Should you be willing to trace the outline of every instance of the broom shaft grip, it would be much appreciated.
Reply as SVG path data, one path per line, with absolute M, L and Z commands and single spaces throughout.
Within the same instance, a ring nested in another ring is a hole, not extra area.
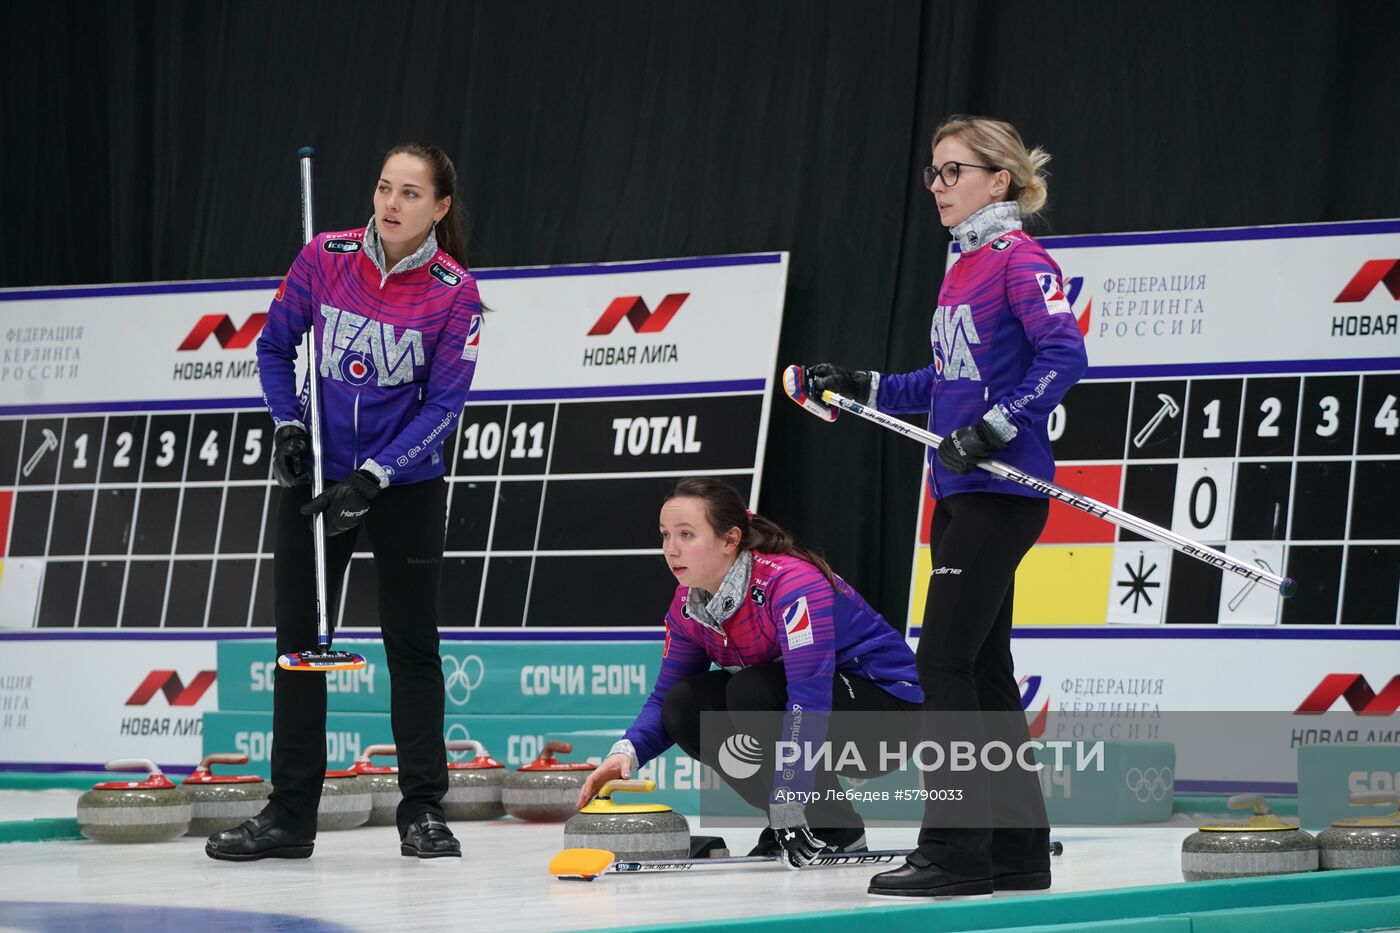
M 314 320 L 305 337 L 305 353 L 308 369 L 309 417 L 313 468 L 311 494 L 313 499 L 321 495 L 324 488 L 322 468 L 322 449 L 320 425 L 319 374 L 315 346 Z M 323 512 L 316 512 L 312 525 L 316 598 L 317 630 L 318 649 L 323 653 L 329 648 L 330 639 Z M 314 238 L 314 220 L 312 174 L 312 161 L 315 151 L 310 147 L 302 147 L 298 153 L 300 169 L 301 209 L 303 246 Z

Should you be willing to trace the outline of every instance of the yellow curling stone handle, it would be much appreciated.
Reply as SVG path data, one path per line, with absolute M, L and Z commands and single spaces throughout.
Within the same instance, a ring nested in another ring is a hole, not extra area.
M 583 807 L 580 812 L 591 814 L 624 814 L 669 812 L 673 809 L 663 804 L 617 804 L 611 798 L 615 792 L 650 792 L 655 790 L 655 782 L 650 779 L 636 779 L 622 780 L 607 781 L 599 791 L 595 799 Z
M 1296 831 L 1299 827 L 1281 820 L 1271 810 L 1262 794 L 1237 794 L 1227 799 L 1227 807 L 1231 809 L 1243 809 L 1252 808 L 1254 812 L 1248 822 L 1225 823 L 1199 827 L 1202 832 L 1247 832 L 1270 831 Z
M 1389 813 L 1358 817 L 1350 817 L 1337 820 L 1332 823 L 1333 827 L 1346 828 L 1394 828 L 1400 825 L 1400 792 L 1388 791 L 1355 792 L 1349 795 L 1349 802 L 1354 805 L 1365 806 L 1369 805 L 1376 806 L 1388 805 L 1392 808 Z

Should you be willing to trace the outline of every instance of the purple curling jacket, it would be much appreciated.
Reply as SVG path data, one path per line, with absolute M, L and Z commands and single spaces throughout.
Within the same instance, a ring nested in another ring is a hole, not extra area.
M 474 278 L 439 247 L 432 233 L 419 250 L 387 271 L 372 220 L 367 228 L 318 235 L 301 250 L 273 300 L 256 346 L 264 397 L 277 426 L 309 423 L 306 394 L 298 394 L 293 365 L 306 330 L 314 327 L 321 395 L 323 474 L 327 482 L 339 482 L 361 467 L 378 476 L 381 486 L 419 482 L 445 473 L 440 447 L 459 416 L 474 375 L 482 325 L 480 298 Z
M 1084 342 L 1065 292 L 1062 270 L 1038 243 L 1021 230 L 1020 213 L 1014 201 L 989 205 L 952 230 L 963 252 L 944 278 L 931 328 L 932 364 L 922 370 L 901 374 L 874 374 L 872 396 L 877 409 L 895 414 L 929 410 L 929 431 L 941 435 L 981 420 L 1010 445 L 994 457 L 1033 475 L 1053 480 L 1054 462 L 1046 427 L 1049 415 L 1088 367 Z M 961 476 L 944 468 L 931 448 L 928 452 L 931 490 L 935 499 L 964 492 L 992 492 L 1039 497 L 1043 494 L 979 470 Z
M 636 719 L 613 751 L 630 751 L 639 767 L 674 744 L 662 725 L 661 711 L 666 692 L 679 681 L 707 671 L 714 664 L 731 671 L 776 660 L 783 662 L 787 683 L 787 708 L 782 734 L 785 739 L 817 746 L 825 739 L 826 719 L 832 707 L 833 678 L 844 672 L 869 680 L 892 695 L 912 703 L 922 702 L 914 655 L 902 636 L 842 580 L 834 588 L 815 565 L 794 555 L 742 552 L 708 607 L 729 605 L 722 622 L 713 623 L 686 586 L 679 586 L 665 617 L 667 635 L 661 667 L 654 688 Z M 778 772 L 774 786 L 810 791 L 811 774 L 785 778 Z

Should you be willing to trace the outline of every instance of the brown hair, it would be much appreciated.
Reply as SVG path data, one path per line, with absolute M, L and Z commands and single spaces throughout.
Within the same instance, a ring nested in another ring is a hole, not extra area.
M 433 184 L 435 200 L 452 197 L 448 211 L 435 227 L 437 241 L 440 248 L 460 264 L 463 268 L 467 268 L 467 231 L 469 223 L 466 209 L 457 195 L 457 173 L 451 160 L 440 147 L 415 141 L 395 146 L 385 154 L 383 162 L 387 162 L 393 155 L 404 154 L 418 158 L 428 165 Z
M 693 497 L 704 501 L 707 520 L 716 534 L 722 536 L 731 528 L 737 527 L 741 530 L 740 549 L 760 551 L 764 553 L 793 555 L 816 566 L 834 588 L 840 585 L 831 567 L 824 559 L 808 549 L 797 544 L 792 534 L 768 518 L 748 511 L 737 490 L 723 481 L 710 477 L 690 477 L 679 479 L 665 501 L 679 497 Z
M 1029 218 L 1042 209 L 1048 197 L 1047 175 L 1040 171 L 1052 158 L 1040 146 L 1028 151 L 1018 131 L 1009 123 L 988 118 L 957 114 L 949 117 L 935 131 L 930 146 L 935 146 L 944 139 L 955 136 L 989 164 L 1010 174 L 1011 180 L 1007 200 L 1016 200 L 1023 216 Z

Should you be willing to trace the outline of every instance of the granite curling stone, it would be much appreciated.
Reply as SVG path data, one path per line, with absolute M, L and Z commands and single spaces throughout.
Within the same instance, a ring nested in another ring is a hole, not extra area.
M 179 788 L 165 777 L 158 766 L 148 759 L 119 759 L 107 762 L 106 769 L 110 771 L 138 771 L 147 773 L 145 780 L 100 782 L 80 797 L 77 804 L 77 820 L 80 832 L 88 838 L 99 842 L 144 843 L 165 841 L 184 835 L 189 827 L 192 811 L 190 800 Z
M 446 742 L 447 750 L 451 752 L 473 751 L 474 755 L 469 761 L 448 761 L 449 788 L 441 803 L 447 820 L 477 821 L 497 819 L 506 815 L 502 794 L 507 773 L 505 766 L 490 756 L 480 741 L 468 739 L 462 740 L 453 739 Z
M 546 744 L 539 757 L 506 776 L 502 787 L 502 800 L 506 814 L 522 820 L 541 822 L 563 822 L 578 812 L 577 803 L 579 792 L 596 765 L 585 762 L 563 762 L 555 759 L 555 753 L 569 754 L 573 747 L 567 742 L 550 741 Z
M 396 746 L 391 744 L 377 744 L 368 746 L 361 755 L 356 757 L 351 768 L 359 777 L 360 784 L 371 796 L 371 807 L 367 825 L 377 826 L 396 825 L 398 805 L 402 798 L 398 780 L 399 769 L 395 766 L 377 765 L 371 760 L 377 756 L 397 756 Z
M 249 756 L 239 753 L 213 753 L 204 757 L 197 768 L 182 782 L 181 790 L 191 802 L 192 816 L 187 835 L 205 837 L 234 827 L 261 812 L 271 791 L 271 786 L 258 775 L 242 775 L 212 774 L 212 764 L 246 764 Z
M 1232 822 L 1203 826 L 1184 840 L 1182 846 L 1182 873 L 1186 881 L 1211 880 L 1316 871 L 1319 865 L 1318 845 L 1314 837 L 1292 824 L 1283 822 L 1269 808 L 1261 794 L 1244 794 L 1230 797 L 1226 805 L 1232 809 L 1253 808 L 1254 812 L 1248 822 Z
M 359 775 L 354 770 L 328 770 L 325 776 L 317 816 L 317 830 L 322 831 L 350 829 L 364 825 L 369 819 L 372 805 L 370 792 L 360 781 Z
M 607 781 L 593 800 L 567 820 L 564 829 L 564 844 L 566 848 L 600 849 L 612 852 L 618 860 L 657 860 L 689 858 L 691 839 L 687 820 L 668 806 L 656 803 L 617 803 L 612 797 L 619 792 L 653 792 L 656 784 L 649 779 Z
M 1329 870 L 1400 866 L 1400 793 L 1388 791 L 1354 793 L 1348 798 L 1353 805 L 1389 805 L 1389 812 L 1371 816 L 1350 817 L 1337 820 L 1317 837 L 1321 870 Z

